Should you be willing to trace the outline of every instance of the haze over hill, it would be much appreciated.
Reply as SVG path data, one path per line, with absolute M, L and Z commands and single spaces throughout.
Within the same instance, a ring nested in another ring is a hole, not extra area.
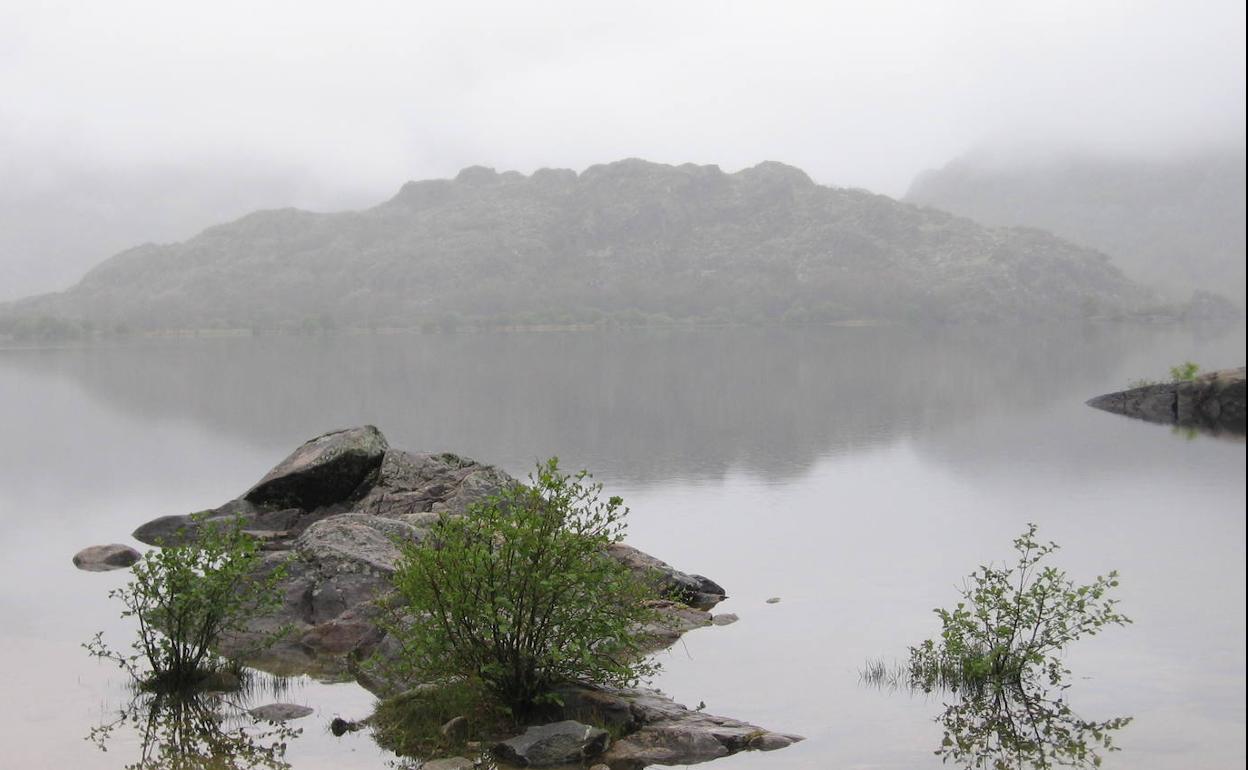
M 1173 297 L 1187 297 L 1196 288 L 1221 293 L 1243 305 L 1245 293 L 1245 157 L 1243 148 L 1183 154 L 1166 159 L 1130 159 L 1075 153 L 1048 154 L 1040 158 L 1023 159 L 984 152 L 972 153 L 917 177 L 904 200 L 936 207 L 991 225 L 1023 225 L 1043 228 L 1080 244 L 1105 251 L 1127 275 Z
M 22 300 L 0 310 L 5 316 L 52 316 L 141 329 L 353 327 L 413 327 L 431 324 L 585 323 L 614 318 L 625 323 L 672 319 L 702 321 L 1029 321 L 1129 315 L 1150 309 L 1156 298 L 1123 276 L 1105 256 L 1037 230 L 990 228 L 939 211 L 925 210 L 863 191 L 816 186 L 801 170 L 770 161 L 729 175 L 712 166 L 670 166 L 629 159 L 576 172 L 544 169 L 528 177 L 473 166 L 453 179 L 410 182 L 391 200 L 364 211 L 322 214 L 290 209 L 258 212 L 207 230 L 184 243 L 138 246 L 103 262 L 67 292 Z

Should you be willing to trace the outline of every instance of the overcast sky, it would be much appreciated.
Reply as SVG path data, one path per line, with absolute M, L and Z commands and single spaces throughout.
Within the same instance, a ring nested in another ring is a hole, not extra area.
M 3 174 L 0 251 L 0 299 L 60 279 L 132 242 L 185 237 L 206 224 L 260 206 L 356 207 L 390 196 L 406 179 L 449 176 L 472 163 L 528 172 L 543 165 L 575 168 L 632 156 L 667 162 L 715 163 L 730 171 L 770 158 L 800 166 L 821 183 L 863 187 L 899 197 L 916 173 L 981 146 L 1045 148 L 1071 146 L 1128 154 L 1170 153 L 1212 143 L 1243 145 L 1245 125 L 1244 2 L 1117 0 L 842 2 L 454 2 L 184 2 L 0 0 L 0 170 Z M 102 222 L 98 254 L 83 255 L 89 228 L 70 238 L 66 216 L 87 208 Z

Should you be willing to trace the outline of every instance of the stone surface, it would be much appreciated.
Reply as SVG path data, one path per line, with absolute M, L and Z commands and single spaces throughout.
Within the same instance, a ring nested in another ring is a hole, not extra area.
M 501 742 L 493 746 L 493 752 L 499 759 L 523 766 L 544 767 L 575 762 L 600 755 L 610 743 L 609 734 L 603 729 L 582 724 L 572 719 L 528 728 L 523 734 Z
M 682 765 L 699 763 L 747 750 L 776 750 L 803 739 L 799 736 L 771 732 L 758 726 L 688 708 L 655 691 L 643 689 L 619 689 L 596 687 L 569 687 L 560 691 L 564 704 L 562 717 L 588 720 L 606 718 L 602 723 L 626 735 L 613 743 L 602 759 L 613 770 L 632 770 L 652 764 Z
M 1245 368 L 1208 372 L 1190 381 L 1151 384 L 1098 396 L 1086 403 L 1095 408 L 1152 422 L 1197 428 L 1213 432 L 1224 432 L 1241 435 L 1245 433 Z
M 402 522 L 361 514 L 343 514 L 318 521 L 310 525 L 294 542 L 295 550 L 303 560 L 317 564 L 323 574 L 332 575 L 344 573 L 388 575 L 393 573 L 401 554 L 394 539 L 419 541 L 418 530 Z
M 301 718 L 312 714 L 314 710 L 306 706 L 284 703 L 274 703 L 250 709 L 248 713 L 257 719 L 273 722 L 282 722 Z
M 456 757 L 436 759 L 428 761 L 420 765 L 420 770 L 474 770 L 475 764 L 470 760 L 465 757 Z
M 622 543 L 617 543 L 609 546 L 608 553 L 638 575 L 655 584 L 664 596 L 701 609 L 707 609 L 726 598 L 726 591 L 714 581 L 699 575 L 692 575 L 677 570 L 666 563 L 637 549 Z
M 306 442 L 264 476 L 243 498 L 253 504 L 307 509 L 330 504 L 342 500 L 356 490 L 381 463 L 388 446 L 380 431 L 373 426 L 363 426 L 324 434 Z
M 140 559 L 140 553 L 131 547 L 120 544 L 90 546 L 83 549 L 73 556 L 72 561 L 75 567 L 81 570 L 94 572 L 107 571 L 129 567 Z
M 735 613 L 722 613 L 712 616 L 711 621 L 713 625 L 720 626 L 728 625 L 736 622 L 740 619 Z

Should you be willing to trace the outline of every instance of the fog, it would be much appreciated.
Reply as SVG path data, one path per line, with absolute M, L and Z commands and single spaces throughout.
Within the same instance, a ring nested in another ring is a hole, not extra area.
M 132 243 L 182 239 L 209 225 L 263 207 L 351 208 L 387 199 L 405 180 L 449 176 L 472 163 L 527 172 L 547 166 L 576 168 L 630 156 L 671 163 L 714 163 L 732 171 L 771 158 L 801 167 L 819 182 L 902 195 L 916 174 L 975 148 L 1032 153 L 1064 148 L 1131 156 L 1165 156 L 1213 145 L 1243 146 L 1245 119 L 1244 6 L 1234 2 L 804 3 L 687 2 L 678 4 L 466 3 L 438 7 L 408 3 L 226 2 L 196 5 L 143 2 L 19 4 L 6 0 L 0 9 L 0 300 L 65 287 L 90 266 Z

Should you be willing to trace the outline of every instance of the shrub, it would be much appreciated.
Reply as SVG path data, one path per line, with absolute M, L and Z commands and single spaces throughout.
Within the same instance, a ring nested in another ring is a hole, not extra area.
M 426 682 L 463 678 L 479 681 L 517 716 L 553 699 L 552 688 L 565 681 L 576 680 L 630 686 L 656 670 L 641 654 L 637 630 L 653 616 L 646 602 L 653 592 L 621 564 L 605 555 L 606 546 L 623 538 L 627 510 L 618 496 L 600 501 L 601 487 L 584 471 L 571 475 L 562 473 L 553 457 L 530 475 L 528 485 L 518 484 L 470 508 L 464 516 L 444 517 L 428 545 L 406 544 L 393 581 L 408 617 L 406 622 L 392 622 L 390 630 L 401 644 L 406 673 Z
M 109 592 L 109 597 L 122 600 L 122 617 L 134 617 L 138 624 L 137 638 L 131 645 L 134 654 L 127 655 L 113 651 L 104 644 L 100 633 L 86 646 L 92 654 L 113 660 L 132 674 L 147 689 L 166 692 L 194 690 L 224 668 L 226 663 L 213 649 L 223 633 L 240 629 L 247 619 L 279 602 L 275 587 L 285 572 L 282 566 L 257 579 L 255 571 L 261 556 L 256 541 L 244 532 L 240 520 L 227 524 L 201 525 L 193 542 L 150 550 L 131 568 L 134 576 L 127 585 Z
M 1200 370 L 1200 366 L 1191 361 L 1187 361 L 1179 365 L 1173 366 L 1169 369 L 1172 381 L 1176 383 L 1195 380 Z
M 1052 685 L 1059 685 L 1067 673 L 1060 656 L 1066 645 L 1084 636 L 1094 635 L 1107 625 L 1125 625 L 1132 621 L 1117 611 L 1117 600 L 1107 596 L 1119 584 L 1115 570 L 1087 585 L 1077 586 L 1060 569 L 1039 564 L 1060 546 L 1055 543 L 1040 543 L 1036 539 L 1037 526 L 1029 523 L 1027 531 L 1012 543 L 1020 558 L 1013 567 L 982 566 L 971 574 L 961 593 L 964 600 L 951 610 L 935 609 L 943 625 L 939 641 L 930 639 L 910 649 L 910 680 L 928 692 L 938 687 L 965 688 L 986 684 L 1021 686 L 1043 671 Z

